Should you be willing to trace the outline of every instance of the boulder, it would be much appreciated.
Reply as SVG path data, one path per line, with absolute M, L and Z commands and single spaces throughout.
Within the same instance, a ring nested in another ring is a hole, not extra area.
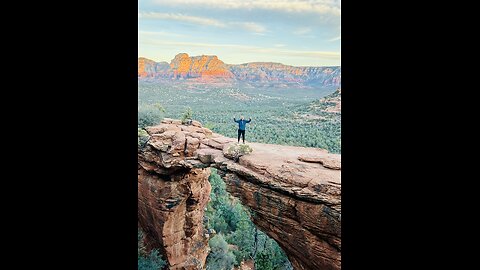
M 339 170 L 341 169 L 341 159 L 338 157 L 334 155 L 330 155 L 326 154 L 327 155 L 302 155 L 297 158 L 300 160 L 306 162 L 310 162 L 319 163 L 323 165 L 324 167 L 332 169 Z
M 200 127 L 201 129 L 202 125 L 199 121 L 193 120 L 192 123 L 193 126 Z

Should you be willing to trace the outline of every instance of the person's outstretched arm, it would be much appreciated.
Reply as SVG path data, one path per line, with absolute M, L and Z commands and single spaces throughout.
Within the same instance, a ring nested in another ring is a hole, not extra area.
M 239 121 L 240 120 L 236 120 L 235 117 L 233 119 L 235 120 L 233 121 L 238 123 Z
M 247 123 L 251 122 L 251 118 L 250 117 L 248 121 L 245 122 Z

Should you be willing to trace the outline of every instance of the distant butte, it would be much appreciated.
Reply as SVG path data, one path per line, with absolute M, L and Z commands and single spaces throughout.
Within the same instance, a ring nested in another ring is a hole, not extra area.
M 187 53 L 179 53 L 172 59 L 170 63 L 164 62 L 158 62 L 142 57 L 138 58 L 138 78 L 143 79 L 166 80 L 216 81 L 260 83 L 292 83 L 311 86 L 334 87 L 341 87 L 341 66 L 310 67 L 297 67 L 271 62 L 254 62 L 235 65 L 227 64 L 214 55 L 189 56 Z

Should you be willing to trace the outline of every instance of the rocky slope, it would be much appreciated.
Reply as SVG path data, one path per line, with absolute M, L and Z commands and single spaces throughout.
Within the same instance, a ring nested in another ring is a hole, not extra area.
M 217 56 L 208 56 L 204 55 L 200 56 L 190 57 L 186 53 L 182 53 L 175 56 L 175 57 L 171 62 L 170 67 L 173 72 L 173 78 L 195 78 L 210 77 L 210 76 L 218 78 L 230 78 L 234 76 L 227 68 L 224 62 L 218 59 Z
M 329 67 L 295 67 L 278 63 L 262 62 L 258 62 L 235 65 L 227 65 L 216 56 L 208 56 L 204 55 L 191 57 L 185 53 L 181 53 L 176 55 L 170 63 L 162 62 L 158 63 L 145 58 L 139 58 L 138 63 L 138 78 L 170 79 L 168 80 L 188 79 L 193 80 L 198 79 L 214 79 L 235 82 L 287 84 L 301 84 L 309 86 L 336 87 L 340 86 L 341 82 L 341 70 L 339 66 Z
M 254 143 L 248 144 L 253 148 L 253 152 L 233 160 L 230 150 L 235 140 L 213 133 L 194 121 L 192 126 L 182 125 L 179 120 L 166 119 L 159 125 L 146 129 L 150 137 L 145 146 L 139 150 L 138 162 L 139 166 L 139 224 L 145 232 L 151 247 L 157 247 L 166 257 L 171 269 L 200 269 L 204 266 L 207 249 L 206 244 L 208 235 L 202 228 L 203 209 L 208 199 L 210 188 L 207 180 L 209 167 L 216 167 L 224 179 L 231 194 L 237 197 L 252 210 L 254 223 L 263 231 L 276 240 L 286 253 L 295 269 L 340 269 L 341 265 L 341 179 L 341 166 L 340 155 L 331 154 L 321 149 Z
M 308 105 L 308 110 L 314 112 L 339 113 L 337 114 L 341 113 L 341 89 L 339 88 L 334 92 L 321 99 L 317 100 L 313 102 Z
M 340 67 L 298 67 L 285 65 L 278 63 L 259 62 L 257 63 L 249 63 L 238 65 L 230 65 L 229 67 L 237 80 L 252 82 L 275 82 L 288 83 L 293 82 L 311 85 L 330 86 L 340 86 L 341 78 L 341 72 Z
M 138 58 L 138 77 L 145 77 L 166 76 L 170 76 L 171 72 L 170 65 L 166 62 L 156 62 L 152 60 L 146 58 L 140 57 L 142 58 Z

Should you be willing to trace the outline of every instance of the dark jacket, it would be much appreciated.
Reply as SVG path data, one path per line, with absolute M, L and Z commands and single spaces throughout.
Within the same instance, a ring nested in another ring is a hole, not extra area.
M 236 120 L 234 117 L 234 121 L 239 124 L 239 130 L 245 130 L 246 126 L 246 122 L 247 123 L 251 122 L 251 119 L 247 120 L 249 121 L 245 120 Z

